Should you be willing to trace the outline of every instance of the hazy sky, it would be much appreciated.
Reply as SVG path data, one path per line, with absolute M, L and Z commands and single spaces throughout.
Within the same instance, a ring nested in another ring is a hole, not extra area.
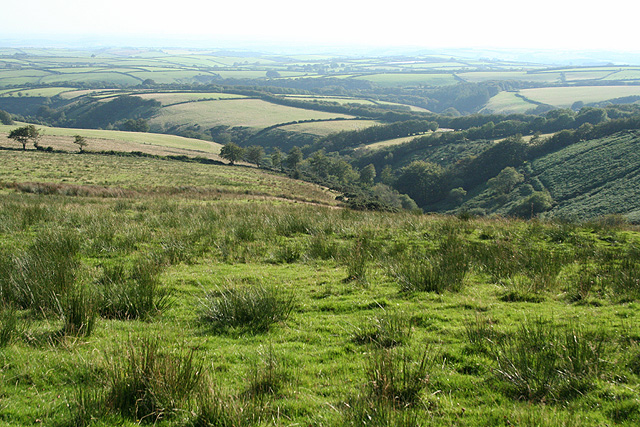
M 71 35 L 79 40 L 88 36 L 131 36 L 132 44 L 142 36 L 185 39 L 189 38 L 210 40 L 213 48 L 216 41 L 227 44 L 232 41 L 283 42 L 314 45 L 416 46 L 425 48 L 456 47 L 596 49 L 639 51 L 637 20 L 640 2 L 629 0 L 609 0 L 605 2 L 591 2 L 571 0 L 538 0 L 525 2 L 520 0 L 481 0 L 435 1 L 415 0 L 367 1 L 333 0 L 315 1 L 293 0 L 188 0 L 166 1 L 118 0 L 8 0 L 3 2 L 0 34 L 3 38 L 26 39 L 67 36 Z

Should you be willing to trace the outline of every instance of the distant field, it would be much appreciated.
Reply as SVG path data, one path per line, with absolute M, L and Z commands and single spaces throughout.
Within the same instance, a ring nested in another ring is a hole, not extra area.
M 182 104 L 166 107 L 161 110 L 159 115 L 150 119 L 150 124 L 170 127 L 168 126 L 196 123 L 205 128 L 221 125 L 254 127 L 261 128 L 293 121 L 313 119 L 348 118 L 351 117 L 343 114 L 329 113 L 302 109 L 273 104 L 261 100 L 251 99 L 246 100 L 210 101 Z
M 563 87 L 545 88 L 525 89 L 520 91 L 521 94 L 530 99 L 540 102 L 564 108 L 570 107 L 574 102 L 579 101 L 587 103 L 604 101 L 615 98 L 636 95 L 640 95 L 640 86 L 584 86 L 580 87 Z
M 66 92 L 60 94 L 61 97 L 67 99 L 71 99 L 87 95 L 101 94 L 114 92 L 113 93 L 119 91 L 116 89 L 88 89 L 86 90 L 73 90 Z
M 233 94 L 216 92 L 217 93 L 191 93 L 178 92 L 174 93 L 144 93 L 136 94 L 136 96 L 145 99 L 153 99 L 159 101 L 163 106 L 182 102 L 195 101 L 206 99 L 211 100 L 218 100 L 231 99 L 246 98 L 246 96 Z
M 560 73 L 528 73 L 524 71 L 501 71 L 479 72 L 475 72 L 457 73 L 457 76 L 468 82 L 475 83 L 487 81 L 502 80 L 508 80 L 529 81 L 543 83 L 549 83 L 558 82 L 560 79 Z
M 503 91 L 492 97 L 482 110 L 479 112 L 487 114 L 494 113 L 501 114 L 520 113 L 524 113 L 527 111 L 536 107 L 536 105 L 516 96 L 516 93 Z
M 122 74 L 116 71 L 116 72 L 79 73 L 56 75 L 49 75 L 44 77 L 39 80 L 39 83 L 44 83 L 48 84 L 53 83 L 76 82 L 90 83 L 93 82 L 107 82 L 112 84 L 135 85 L 141 83 L 142 80 L 133 77 L 127 74 Z
M 370 81 L 382 86 L 391 87 L 396 86 L 409 85 L 442 86 L 451 85 L 458 82 L 452 74 L 446 74 L 426 73 L 422 74 L 418 73 L 389 73 L 387 74 L 376 74 L 354 77 L 357 79 Z
M 404 144 L 402 143 L 408 142 L 412 140 L 418 136 L 411 136 L 407 137 L 399 138 L 383 141 L 378 142 L 364 146 L 362 149 L 369 149 L 374 150 L 395 145 Z
M 59 95 L 66 92 L 74 91 L 74 88 L 40 88 L 38 89 L 15 89 L 4 91 L 0 91 L 0 96 L 16 97 L 20 96 L 29 97 L 51 97 Z M 20 95 L 17 94 L 20 93 Z
M 618 71 L 612 74 L 605 78 L 605 80 L 635 80 L 640 79 L 640 69 L 634 69 L 632 70 L 626 70 Z
M 320 136 L 325 136 L 335 132 L 346 131 L 359 130 L 380 124 L 381 123 L 371 120 L 341 120 L 337 121 L 332 121 L 314 122 L 294 124 L 279 127 L 279 129 L 295 132 L 314 134 Z
M 89 139 L 87 150 L 102 150 L 133 151 L 140 150 L 141 146 L 150 145 L 209 153 L 218 155 L 221 145 L 216 143 L 172 135 L 105 130 L 85 129 L 55 128 L 37 125 L 45 136 L 68 137 L 68 141 L 58 141 L 58 143 L 64 142 L 64 148 L 75 151 L 79 148 L 72 142 L 72 137 L 77 134 Z M 0 125 L 0 133 L 7 134 L 19 124 L 12 126 Z M 21 145 L 5 139 L 5 144 L 10 144 L 18 148 Z M 122 145 L 122 143 L 136 144 L 134 146 Z M 46 147 L 46 140 L 41 144 Z
M 342 97 L 333 97 L 311 96 L 300 96 L 292 95 L 290 96 L 286 96 L 286 98 L 292 98 L 298 100 L 306 101 L 311 102 L 316 101 L 333 102 L 341 104 L 354 104 L 375 105 L 375 102 L 365 99 L 354 98 Z

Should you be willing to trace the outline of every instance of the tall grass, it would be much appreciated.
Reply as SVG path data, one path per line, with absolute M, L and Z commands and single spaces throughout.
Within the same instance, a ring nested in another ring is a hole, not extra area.
M 80 247 L 80 241 L 78 236 L 75 232 L 67 230 L 55 230 L 39 233 L 33 244 L 23 251 L 19 250 L 0 261 L 0 290 L 2 300 L 23 309 L 28 309 L 36 312 L 61 314 L 62 309 L 61 302 L 64 297 L 74 287 L 79 263 L 77 257 Z
M 62 314 L 64 322 L 63 331 L 67 335 L 87 336 L 91 335 L 95 326 L 98 313 L 95 295 L 88 290 L 85 286 L 76 286 L 76 288 L 67 293 L 63 301 L 62 310 Z
M 136 261 L 133 267 L 127 269 L 121 264 L 103 267 L 103 275 L 99 282 L 99 291 L 101 295 L 100 310 L 101 315 L 107 318 L 124 319 L 147 319 L 169 307 L 173 302 L 171 290 L 161 284 L 159 277 L 162 268 L 152 259 L 143 258 Z
M 270 344 L 267 350 L 260 355 L 259 359 L 252 365 L 247 381 L 246 395 L 252 399 L 259 399 L 269 395 L 277 395 L 281 393 L 285 385 L 292 380 L 292 376 L 288 368 L 281 355 L 275 353 L 273 348 Z
M 274 324 L 286 321 L 295 306 L 295 298 L 293 294 L 275 286 L 256 283 L 243 286 L 231 283 L 218 291 L 208 293 L 202 301 L 203 308 L 200 319 L 218 332 L 234 329 L 244 333 L 263 333 L 269 331 Z
M 509 338 L 497 342 L 493 349 L 493 355 L 496 361 L 495 373 L 497 378 L 504 386 L 507 393 L 515 398 L 533 401 L 566 401 L 589 390 L 600 373 L 606 350 L 606 338 L 601 331 L 590 332 L 578 327 L 561 327 L 543 319 L 539 318 L 523 323 Z
M 389 273 L 398 283 L 403 292 L 423 291 L 441 293 L 447 291 L 460 291 L 464 285 L 465 280 L 470 268 L 469 258 L 466 246 L 458 236 L 449 236 L 441 243 L 435 252 L 417 248 L 407 253 L 401 254 L 390 262 Z
M 412 326 L 409 318 L 402 313 L 392 312 L 386 312 L 382 314 L 369 319 L 361 324 L 354 332 L 352 336 L 353 341 L 359 344 L 371 344 L 375 347 L 385 348 L 389 348 L 409 343 L 412 333 Z
M 130 340 L 124 349 L 123 356 L 117 357 L 110 361 L 107 377 L 109 389 L 104 404 L 109 410 L 136 421 L 153 423 L 189 408 L 203 383 L 205 373 L 202 362 L 196 359 L 193 351 L 178 353 L 164 353 L 160 351 L 159 339 L 143 338 L 136 340 Z

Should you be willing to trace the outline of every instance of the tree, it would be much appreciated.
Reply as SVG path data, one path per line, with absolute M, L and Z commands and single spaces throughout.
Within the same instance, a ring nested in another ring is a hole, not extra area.
M 361 182 L 366 185 L 370 185 L 374 183 L 373 182 L 376 176 L 376 170 L 374 164 L 370 164 L 366 166 L 360 171 L 360 182 Z
M 2 123 L 4 125 L 13 125 L 14 123 L 12 118 L 10 114 L 5 111 L 1 110 L 0 111 L 0 123 Z
M 303 158 L 303 154 L 299 147 L 293 147 L 289 152 L 285 160 L 286 165 L 291 169 L 297 169 L 298 165 L 302 162 Z
M 282 170 L 282 152 L 277 148 L 275 148 L 275 149 L 271 156 L 271 160 L 272 166 L 274 169 L 278 169 Z
M 220 153 L 220 157 L 221 157 L 229 161 L 230 165 L 234 165 L 236 161 L 243 159 L 245 150 L 241 147 L 234 143 L 228 143 L 221 148 Z
M 269 78 L 280 78 L 281 76 L 279 72 L 275 70 L 268 70 L 266 73 L 266 77 Z
M 31 141 L 37 149 L 40 136 L 40 131 L 33 125 L 29 125 L 23 127 L 17 128 L 11 131 L 8 138 L 15 140 L 23 145 L 23 150 L 26 150 L 26 144 Z
M 253 145 L 246 148 L 245 153 L 245 159 L 250 163 L 252 163 L 259 167 L 261 166 L 265 154 L 264 150 L 261 146 Z
M 421 208 L 442 198 L 443 187 L 442 180 L 445 170 L 440 166 L 433 163 L 422 161 L 415 161 L 402 168 L 394 187 L 400 192 L 409 195 Z
M 80 153 L 83 153 L 84 151 L 84 147 L 88 145 L 87 139 L 82 136 L 78 135 L 75 135 L 74 138 L 74 144 L 77 144 L 79 147 Z
M 141 118 L 139 119 L 130 119 L 126 121 L 123 125 L 123 129 L 127 131 L 138 132 L 148 132 L 150 128 L 147 120 Z
M 487 184 L 491 188 L 496 192 L 500 194 L 506 194 L 510 192 L 516 185 L 524 181 L 524 176 L 520 173 L 513 167 L 506 167 L 496 176 L 488 180 Z

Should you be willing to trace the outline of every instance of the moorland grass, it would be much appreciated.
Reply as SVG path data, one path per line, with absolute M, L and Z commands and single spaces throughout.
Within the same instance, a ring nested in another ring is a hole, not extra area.
M 594 426 L 608 424 L 633 425 L 640 416 L 635 393 L 640 383 L 637 278 L 639 237 L 635 229 L 623 223 L 587 225 L 499 219 L 461 219 L 424 215 L 358 212 L 303 205 L 180 197 L 169 194 L 111 198 L 20 193 L 6 188 L 0 192 L 0 241 L 3 301 L 9 317 L 2 351 L 3 419 L 8 425 L 23 425 L 36 418 L 67 425 L 133 425 L 141 419 L 165 426 L 299 424 L 324 425 L 493 425 L 509 422 Z M 418 288 L 407 293 L 388 267 L 403 262 L 407 272 L 426 260 L 462 262 L 462 287 L 453 279 L 443 289 Z M 51 311 L 19 304 L 17 283 L 44 283 L 57 276 L 66 291 L 54 299 Z M 166 388 L 185 372 L 191 385 L 199 369 L 198 385 L 174 398 Z M 158 295 L 135 291 L 141 283 L 144 289 L 171 290 L 171 305 L 158 304 Z M 362 259 L 366 281 L 344 280 Z M 520 280 L 523 288 L 515 294 L 539 299 L 508 298 L 510 281 Z M 58 274 L 40 272 L 39 264 L 61 269 Z M 50 247 L 44 239 L 72 249 L 65 252 Z M 92 303 L 98 313 L 89 336 Z M 141 310 L 127 305 L 139 297 Z M 143 384 L 131 391 L 124 384 Z M 205 321 L 208 306 L 215 315 Z M 146 351 L 157 361 L 146 363 Z M 430 348 L 423 364 L 425 342 Z

